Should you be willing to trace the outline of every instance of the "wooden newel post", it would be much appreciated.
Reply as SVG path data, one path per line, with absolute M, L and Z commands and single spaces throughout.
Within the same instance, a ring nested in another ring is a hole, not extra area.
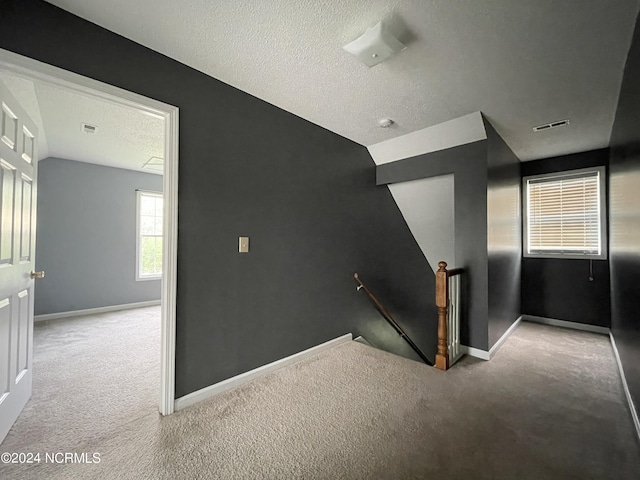
M 437 353 L 435 359 L 435 367 L 441 370 L 447 370 L 449 366 L 448 341 L 447 320 L 448 292 L 447 263 L 443 261 L 438 263 L 439 270 L 436 273 L 436 297 L 435 301 L 438 311 L 438 342 Z

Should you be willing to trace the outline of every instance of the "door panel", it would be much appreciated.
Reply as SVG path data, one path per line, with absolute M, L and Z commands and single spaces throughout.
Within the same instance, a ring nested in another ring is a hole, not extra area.
M 32 133 L 25 127 L 23 127 L 22 157 L 26 162 L 31 163 L 34 155 L 35 145 L 35 139 Z
M 31 260 L 31 248 L 32 224 L 31 220 L 32 216 L 32 206 L 31 202 L 32 198 L 32 179 L 23 174 L 22 176 L 21 191 L 22 191 L 21 212 L 20 216 L 21 220 L 20 230 L 21 234 L 20 251 L 20 261 L 22 262 Z
M 34 268 L 35 234 L 35 205 L 37 154 L 37 129 L 16 100 L 0 82 L 0 285 L 0 443 L 4 438 L 31 396 L 32 382 L 33 301 L 33 281 L 29 274 Z
M 5 264 L 11 264 L 13 260 L 14 236 L 14 214 L 15 176 L 13 167 L 2 160 L 0 167 L 1 182 L 0 186 L 2 193 L 0 196 L 0 265 Z
M 0 140 L 11 149 L 14 148 L 17 140 L 18 120 L 12 110 L 2 101 L 2 108 L 1 135 Z
M 30 353 L 29 350 L 30 346 L 29 341 L 31 334 L 32 323 L 29 319 L 29 300 L 30 302 L 29 290 L 26 289 L 18 293 L 18 299 L 17 308 L 18 312 L 17 316 L 18 322 L 18 329 L 17 333 L 18 337 L 17 346 L 17 366 L 15 374 L 18 379 L 24 371 L 28 370 Z
M 4 400 L 9 393 L 10 389 L 10 379 L 12 378 L 11 371 L 13 366 L 11 361 L 12 357 L 11 326 L 10 300 L 7 298 L 0 300 L 0 352 L 3 352 L 0 356 L 0 401 Z

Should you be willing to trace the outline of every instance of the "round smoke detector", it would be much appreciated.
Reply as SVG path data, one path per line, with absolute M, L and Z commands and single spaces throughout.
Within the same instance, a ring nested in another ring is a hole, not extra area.
M 392 119 L 388 118 L 384 118 L 380 120 L 379 121 L 379 126 L 382 128 L 387 128 L 394 124 L 394 122 Z

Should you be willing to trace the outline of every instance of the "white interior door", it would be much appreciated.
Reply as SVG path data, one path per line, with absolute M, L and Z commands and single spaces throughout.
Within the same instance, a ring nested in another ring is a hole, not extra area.
M 32 389 L 32 358 L 34 305 L 33 292 L 34 280 L 30 277 L 34 266 L 35 238 L 36 175 L 37 147 L 37 128 L 4 85 L 0 81 L 0 442 L 4 439 L 30 397 Z

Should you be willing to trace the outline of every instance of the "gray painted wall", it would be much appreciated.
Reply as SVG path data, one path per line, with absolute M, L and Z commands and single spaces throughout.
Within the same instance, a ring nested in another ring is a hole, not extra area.
M 160 299 L 160 280 L 135 281 L 136 243 L 136 188 L 162 192 L 162 176 L 54 158 L 49 158 L 39 162 L 38 178 L 36 254 L 36 269 L 46 271 L 46 277 L 37 281 L 35 289 L 35 314 L 39 315 L 154 300 Z
M 392 328 L 380 323 L 379 314 L 364 295 L 356 290 L 353 272 L 360 273 L 423 350 L 432 358 L 436 348 L 436 316 L 433 274 L 387 189 L 375 185 L 375 165 L 365 148 L 195 70 L 39 0 L 10 0 L 0 3 L 0 47 L 179 107 L 180 111 L 177 317 L 176 334 L 176 396 L 181 396 L 349 332 L 385 342 L 383 347 L 402 354 L 404 347 Z M 251 236 L 251 253 L 237 254 L 238 236 Z
M 640 28 L 637 22 L 625 69 L 611 140 L 610 155 L 610 206 L 609 210 L 610 224 L 611 312 L 611 321 L 612 331 L 618 348 L 631 395 L 633 399 L 636 409 L 640 409 Z
M 522 250 L 520 192 L 521 188 L 520 161 L 498 134 L 489 122 L 485 120 L 485 128 L 487 132 L 487 155 L 488 173 L 487 196 L 487 218 L 488 232 L 487 241 L 488 263 L 488 326 L 489 348 L 493 346 L 516 320 L 520 316 L 521 306 L 520 296 L 521 292 L 521 255 Z

